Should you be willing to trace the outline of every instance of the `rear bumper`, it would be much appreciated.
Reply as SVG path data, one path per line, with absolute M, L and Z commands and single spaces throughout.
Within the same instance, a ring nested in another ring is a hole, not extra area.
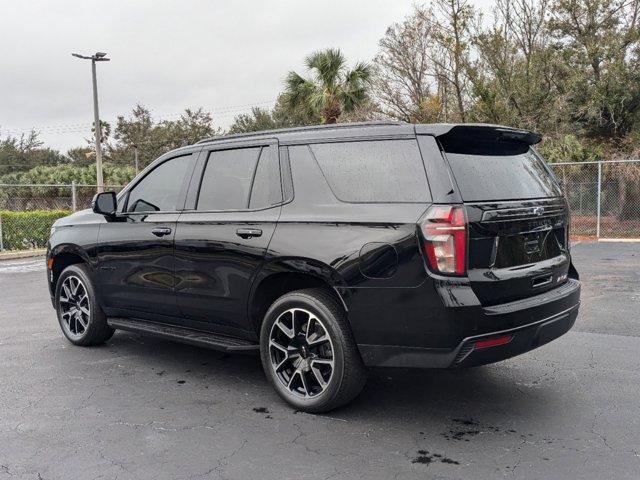
M 571 329 L 577 317 L 580 303 L 580 282 L 572 279 L 556 291 L 536 297 L 493 307 L 488 307 L 474 312 L 480 318 L 478 323 L 484 327 L 481 334 L 470 334 L 461 339 L 455 348 L 443 349 L 400 346 L 359 344 L 359 348 L 365 364 L 369 366 L 419 368 L 455 368 L 475 366 L 496 362 L 530 351 L 559 337 Z M 480 349 L 476 342 L 510 335 L 510 341 L 505 344 Z M 492 323 L 497 327 L 493 329 L 488 328 Z M 518 326 L 503 328 L 514 323 Z
M 497 362 L 526 352 L 548 343 L 569 331 L 574 324 L 578 314 L 578 304 L 570 309 L 555 316 L 523 327 L 465 339 L 458 348 L 455 356 L 449 367 L 465 367 L 474 366 Z M 509 343 L 487 348 L 477 348 L 475 343 L 481 340 L 505 335 L 513 337 Z

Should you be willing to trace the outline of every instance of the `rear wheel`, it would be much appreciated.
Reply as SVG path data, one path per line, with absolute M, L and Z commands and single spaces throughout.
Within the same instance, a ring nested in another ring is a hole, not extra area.
M 309 289 L 289 293 L 276 300 L 267 313 L 261 329 L 260 349 L 263 367 L 271 383 L 282 398 L 298 409 L 309 412 L 325 412 L 348 403 L 360 393 L 366 381 L 366 372 L 342 308 L 334 298 L 322 289 Z
M 75 345 L 86 346 L 101 344 L 108 340 L 114 334 L 114 329 L 108 326 L 104 313 L 97 302 L 94 288 L 84 265 L 76 264 L 68 267 L 61 273 L 56 286 L 55 297 L 55 302 L 58 319 L 62 330 L 67 339 Z

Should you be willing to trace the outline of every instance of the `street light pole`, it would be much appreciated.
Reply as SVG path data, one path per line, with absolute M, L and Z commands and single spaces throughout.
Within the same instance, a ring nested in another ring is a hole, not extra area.
M 93 58 L 91 63 L 92 67 L 93 102 L 94 108 L 94 129 L 95 137 L 96 159 L 97 185 L 98 192 L 103 192 L 104 190 L 102 159 L 101 136 L 101 126 L 99 112 L 97 90 L 96 63 Z
M 104 187 L 102 161 L 101 134 L 102 132 L 99 114 L 97 86 L 96 62 L 101 61 L 110 61 L 110 59 L 106 57 L 106 53 L 100 52 L 96 52 L 94 55 L 88 56 L 72 53 L 72 56 L 83 59 L 90 59 L 92 68 L 93 103 L 94 111 L 94 127 L 95 141 L 97 188 L 98 192 L 104 192 Z
M 134 151 L 134 158 L 135 170 L 136 176 L 139 172 L 138 155 L 138 147 L 137 145 L 133 145 Z

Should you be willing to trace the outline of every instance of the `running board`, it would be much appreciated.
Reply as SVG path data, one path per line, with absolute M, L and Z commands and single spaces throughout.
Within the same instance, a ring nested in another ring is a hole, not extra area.
M 107 321 L 108 325 L 115 329 L 130 331 L 138 333 L 211 349 L 228 352 L 257 352 L 259 349 L 259 344 L 248 341 L 229 337 L 212 333 L 199 331 L 182 327 L 125 318 L 109 318 Z

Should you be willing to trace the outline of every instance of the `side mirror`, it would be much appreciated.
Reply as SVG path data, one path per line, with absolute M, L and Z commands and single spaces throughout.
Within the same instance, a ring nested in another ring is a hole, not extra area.
M 97 194 L 94 196 L 91 204 L 93 212 L 99 214 L 110 217 L 115 215 L 117 208 L 117 203 L 116 196 L 115 192 L 103 192 Z

